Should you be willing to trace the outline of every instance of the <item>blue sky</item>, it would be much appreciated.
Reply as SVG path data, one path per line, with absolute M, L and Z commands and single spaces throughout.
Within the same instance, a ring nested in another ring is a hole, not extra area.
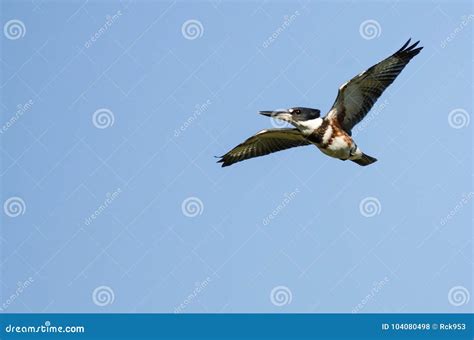
M 15 312 L 466 312 L 471 310 L 472 274 L 472 71 L 473 11 L 471 2 L 332 2 L 206 1 L 189 3 L 161 1 L 73 1 L 66 4 L 50 1 L 1 1 L 1 140 L 2 214 L 1 237 L 1 310 Z M 326 157 L 313 147 L 297 148 L 220 169 L 214 159 L 259 130 L 273 125 L 257 111 L 305 105 L 328 112 L 342 83 L 399 49 L 410 36 L 424 47 L 383 95 L 356 134 L 357 145 L 380 161 L 366 168 Z

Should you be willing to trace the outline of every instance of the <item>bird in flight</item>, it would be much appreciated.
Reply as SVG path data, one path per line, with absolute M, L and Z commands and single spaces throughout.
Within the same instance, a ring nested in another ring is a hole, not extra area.
M 401 48 L 392 55 L 351 79 L 340 87 L 335 101 L 332 107 L 325 117 L 320 118 L 320 110 L 303 107 L 296 107 L 284 110 L 268 111 L 260 111 L 260 114 L 291 123 L 295 128 L 266 129 L 257 133 L 222 156 L 218 162 L 225 167 L 244 160 L 299 146 L 314 145 L 326 155 L 343 160 L 350 160 L 362 166 L 374 163 L 377 159 L 363 153 L 352 138 L 351 133 L 352 128 L 363 119 L 386 88 L 393 82 L 413 57 L 419 53 L 423 47 L 417 47 L 419 41 L 410 46 L 410 38 Z

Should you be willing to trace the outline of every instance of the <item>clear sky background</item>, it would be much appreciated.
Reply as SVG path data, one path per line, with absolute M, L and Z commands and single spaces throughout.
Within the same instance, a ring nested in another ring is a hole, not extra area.
M 473 10 L 471 1 L 420 2 L 212 1 L 203 2 L 139 1 L 31 1 L 1 1 L 1 190 L 0 307 L 7 312 L 467 312 L 472 310 L 472 176 Z M 221 168 L 214 159 L 259 130 L 273 125 L 256 111 L 304 105 L 328 112 L 342 83 L 399 49 L 410 36 L 425 47 L 382 96 L 355 137 L 360 148 L 380 161 L 368 167 L 328 158 L 313 147 L 295 149 Z

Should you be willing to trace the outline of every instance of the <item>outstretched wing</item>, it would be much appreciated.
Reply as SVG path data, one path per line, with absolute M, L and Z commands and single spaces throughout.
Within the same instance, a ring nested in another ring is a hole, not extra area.
M 391 84 L 413 57 L 419 53 L 423 47 L 416 48 L 419 41 L 409 46 L 411 39 L 404 44 L 402 48 L 389 57 L 368 69 L 340 87 L 335 102 L 328 115 L 328 118 L 336 118 L 344 130 L 350 134 L 352 128 L 363 119 L 386 88 Z
M 248 159 L 265 155 L 290 148 L 307 145 L 311 144 L 298 129 L 290 128 L 285 128 L 283 129 L 275 129 L 263 130 L 259 132 L 234 148 L 223 156 L 221 158 L 218 162 L 222 162 L 222 167 L 228 166 L 241 161 Z

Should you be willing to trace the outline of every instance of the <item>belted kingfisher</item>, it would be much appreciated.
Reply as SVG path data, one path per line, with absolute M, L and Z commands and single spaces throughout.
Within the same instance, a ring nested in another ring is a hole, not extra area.
M 284 110 L 270 111 L 260 111 L 260 114 L 282 120 L 292 124 L 295 128 L 266 129 L 259 132 L 234 148 L 220 158 L 219 162 L 225 167 L 244 160 L 299 146 L 314 145 L 320 149 L 326 155 L 343 160 L 350 160 L 362 166 L 374 163 L 377 159 L 363 153 L 351 137 L 351 129 L 363 119 L 386 88 L 393 82 L 413 57 L 419 53 L 423 47 L 416 48 L 419 41 L 409 46 L 411 39 L 409 39 L 401 48 L 392 55 L 346 82 L 340 87 L 335 101 L 332 107 L 325 117 L 320 118 L 320 110 L 303 107 L 296 107 Z

